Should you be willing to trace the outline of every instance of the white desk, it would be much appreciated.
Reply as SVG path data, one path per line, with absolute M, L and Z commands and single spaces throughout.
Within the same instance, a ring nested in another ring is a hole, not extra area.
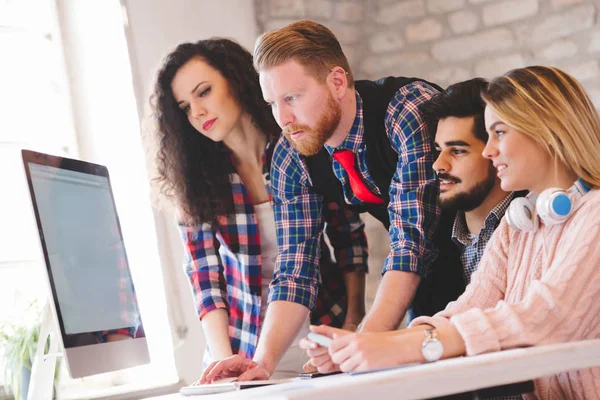
M 433 363 L 352 376 L 347 374 L 293 382 L 284 384 L 213 395 L 186 397 L 176 394 L 154 398 L 154 400 L 213 400 L 266 399 L 270 400 L 321 399 L 367 400 L 372 399 L 422 399 L 464 392 L 552 375 L 565 371 L 600 366 L 600 339 L 562 344 L 510 350 L 470 357 L 457 358 Z

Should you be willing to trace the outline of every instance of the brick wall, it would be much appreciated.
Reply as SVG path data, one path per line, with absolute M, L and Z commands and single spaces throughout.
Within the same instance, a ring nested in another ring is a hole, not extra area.
M 417 76 L 433 81 L 444 87 L 451 83 L 477 76 L 489 78 L 499 75 L 513 68 L 536 64 L 551 65 L 565 69 L 583 83 L 595 103 L 600 107 L 600 26 L 598 19 L 600 0 L 284 0 L 255 0 L 259 32 L 285 25 L 293 20 L 305 18 L 320 22 L 331 28 L 342 44 L 357 78 L 372 79 L 390 75 Z
M 357 79 L 375 79 L 390 75 L 417 76 L 438 83 L 441 87 L 477 76 L 492 78 L 514 68 L 537 64 L 557 66 L 566 70 L 580 80 L 596 105 L 600 108 L 600 26 L 598 19 L 600 0 L 308 0 L 254 0 L 259 32 L 283 26 L 297 19 L 311 19 L 324 24 L 336 34 L 342 45 Z M 368 286 L 368 305 L 372 303 L 379 279 L 378 273 L 389 250 L 388 234 L 381 224 L 367 215 L 366 220 L 370 251 Z

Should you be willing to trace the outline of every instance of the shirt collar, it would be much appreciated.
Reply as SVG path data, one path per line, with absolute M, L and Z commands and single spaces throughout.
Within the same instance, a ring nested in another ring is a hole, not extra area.
M 501 220 L 514 197 L 514 192 L 510 192 L 491 212 L 490 214 L 494 214 L 498 220 Z M 487 223 L 487 218 L 486 221 Z
M 511 192 L 501 201 L 495 206 L 485 219 L 484 224 L 479 234 L 479 235 L 471 235 L 467 227 L 465 217 L 464 211 L 457 212 L 454 222 L 452 232 L 452 238 L 455 243 L 459 243 L 465 246 L 468 246 L 476 243 L 480 235 L 483 231 L 491 227 L 495 228 L 504 215 L 508 207 L 514 196 L 514 192 Z
M 357 91 L 355 89 L 356 105 L 356 115 L 352 126 L 344 141 L 340 145 L 335 148 L 325 144 L 325 147 L 330 154 L 337 150 L 349 150 L 356 153 L 364 146 L 363 141 L 364 132 L 363 111 L 362 99 Z

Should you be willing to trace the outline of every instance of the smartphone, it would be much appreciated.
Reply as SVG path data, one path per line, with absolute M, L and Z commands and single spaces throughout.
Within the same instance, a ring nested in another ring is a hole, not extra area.
M 312 332 L 309 332 L 306 338 L 324 347 L 329 347 L 329 346 L 332 341 L 330 338 L 323 335 Z

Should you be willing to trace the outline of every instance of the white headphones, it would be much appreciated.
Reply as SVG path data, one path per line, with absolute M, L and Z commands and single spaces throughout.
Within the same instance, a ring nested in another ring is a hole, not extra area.
M 539 218 L 543 221 L 545 225 L 557 225 L 562 223 L 568 219 L 575 211 L 579 207 L 581 197 L 591 189 L 579 178 L 570 189 L 566 190 L 555 188 L 550 188 L 545 190 L 538 196 L 533 193 L 529 193 L 526 197 L 517 198 L 512 201 L 506 212 L 507 221 L 510 227 L 517 231 L 531 231 L 536 230 L 539 225 Z

